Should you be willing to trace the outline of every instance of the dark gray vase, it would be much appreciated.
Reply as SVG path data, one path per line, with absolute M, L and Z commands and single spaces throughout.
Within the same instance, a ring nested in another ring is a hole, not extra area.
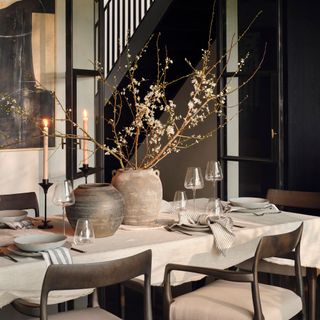
M 111 236 L 118 228 L 122 222 L 124 215 L 124 202 L 122 196 L 119 191 L 110 184 L 104 183 L 94 183 L 90 184 L 79 185 L 74 191 L 75 195 L 75 204 L 66 208 L 66 214 L 69 222 L 74 229 L 78 218 L 89 218 L 94 228 L 95 235 L 97 238 Z

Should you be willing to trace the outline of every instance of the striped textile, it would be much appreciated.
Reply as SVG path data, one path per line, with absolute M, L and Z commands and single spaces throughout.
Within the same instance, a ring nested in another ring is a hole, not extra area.
M 233 222 L 231 218 L 224 215 L 216 216 L 212 214 L 202 213 L 189 211 L 185 211 L 184 213 L 179 215 L 179 224 L 186 224 L 190 226 L 195 225 L 208 225 L 212 232 L 214 239 L 215 245 L 217 249 L 220 253 L 224 254 L 226 250 L 232 246 L 235 236 L 233 232 Z
M 71 264 L 73 263 L 71 255 L 69 249 L 65 247 L 61 247 L 53 249 L 52 249 L 40 252 L 45 261 L 47 265 L 48 266 L 52 264 Z
M 6 227 L 10 227 L 8 228 L 16 230 L 21 229 L 29 229 L 33 228 L 33 224 L 31 220 L 21 220 L 23 221 L 11 222 L 5 222 L 1 223 Z

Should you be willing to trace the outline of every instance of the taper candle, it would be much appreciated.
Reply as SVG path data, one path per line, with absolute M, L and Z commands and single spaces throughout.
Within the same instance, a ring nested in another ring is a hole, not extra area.
M 88 131 L 88 115 L 86 109 L 84 109 L 83 114 L 83 131 L 84 129 L 83 136 L 83 164 L 86 165 L 88 164 L 88 147 L 87 134 L 86 134 Z
M 44 180 L 48 180 L 48 132 L 49 134 L 48 127 L 48 121 L 47 119 L 43 119 L 43 134 L 44 132 L 43 141 L 43 178 Z

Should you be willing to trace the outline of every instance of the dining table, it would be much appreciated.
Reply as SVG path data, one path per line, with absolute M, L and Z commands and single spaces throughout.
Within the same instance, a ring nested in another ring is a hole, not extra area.
M 66 230 L 67 239 L 66 246 L 80 249 L 84 252 L 70 250 L 74 263 L 88 263 L 112 260 L 132 255 L 148 249 L 152 249 L 152 267 L 151 286 L 161 286 L 163 282 L 164 272 L 166 264 L 171 263 L 184 264 L 222 269 L 228 268 L 254 256 L 257 245 L 262 236 L 284 233 L 295 229 L 303 222 L 303 234 L 301 244 L 301 265 L 312 269 L 320 269 L 320 217 L 303 214 L 282 211 L 278 213 L 255 215 L 249 212 L 231 212 L 227 214 L 233 219 L 234 240 L 230 248 L 222 252 L 216 249 L 213 234 L 205 230 L 201 232 L 188 231 L 184 233 L 175 230 L 171 231 L 163 226 L 178 221 L 178 215 L 168 210 L 162 210 L 154 224 L 150 226 L 121 226 L 112 236 L 95 239 L 94 243 L 75 246 L 73 242 L 73 228 L 68 223 Z M 42 257 L 31 257 L 17 255 L 10 253 L 18 262 L 17 263 L 0 255 L 0 308 L 18 298 L 22 298 L 34 303 L 39 303 L 41 288 L 47 266 Z M 5 250 L 6 246 L 14 244 L 14 238 L 23 235 L 46 233 L 62 233 L 62 216 L 49 216 L 54 228 L 46 230 L 36 228 L 15 230 L 11 229 L 0 229 L 0 242 L 1 250 Z M 58 303 L 79 296 L 87 294 L 84 290 L 74 292 L 58 292 L 50 298 L 49 303 Z M 202 275 L 179 272 L 172 275 L 172 284 L 176 285 L 200 279 Z M 35 226 L 39 223 L 40 219 L 33 219 Z M 284 260 L 278 262 L 284 264 L 288 262 Z M 204 198 L 196 201 L 206 201 Z

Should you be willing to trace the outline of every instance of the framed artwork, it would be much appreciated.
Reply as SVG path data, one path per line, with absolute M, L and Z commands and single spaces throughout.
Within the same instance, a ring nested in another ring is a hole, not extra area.
M 55 0 L 0 0 L 0 149 L 35 148 L 42 147 L 41 129 L 43 118 L 49 119 L 49 134 L 54 131 L 54 120 L 55 100 L 54 96 L 55 84 Z M 54 138 L 49 138 L 49 146 L 54 146 Z

